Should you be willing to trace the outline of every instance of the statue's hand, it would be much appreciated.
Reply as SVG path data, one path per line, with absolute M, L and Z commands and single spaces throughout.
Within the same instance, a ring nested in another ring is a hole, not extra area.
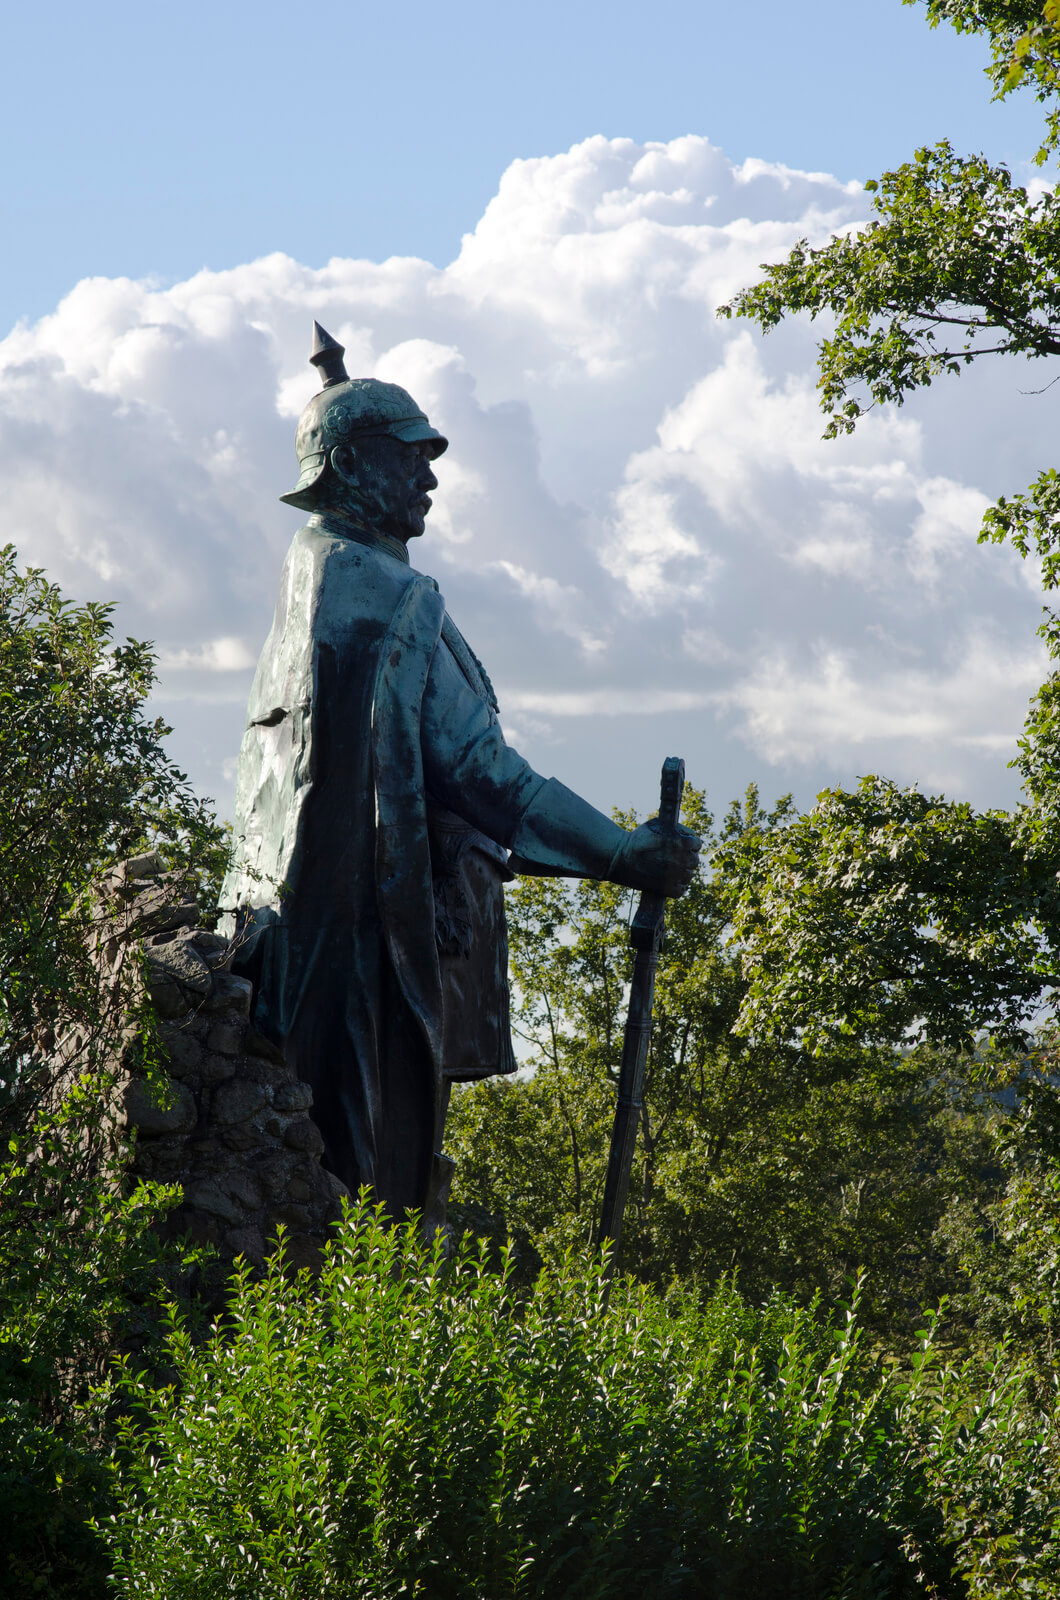
M 691 830 L 679 825 L 676 831 L 660 831 L 657 819 L 652 819 L 629 832 L 612 861 L 608 876 L 611 881 L 636 890 L 672 897 L 682 895 L 696 873 L 702 841 Z

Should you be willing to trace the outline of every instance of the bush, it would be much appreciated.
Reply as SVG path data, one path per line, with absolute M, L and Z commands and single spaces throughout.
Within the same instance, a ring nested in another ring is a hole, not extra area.
M 133 852 L 158 847 L 170 865 L 208 890 L 225 857 L 223 832 L 164 751 L 165 724 L 145 714 L 155 674 L 150 646 L 136 641 L 114 642 L 108 605 L 73 606 L 38 570 L 19 571 L 12 547 L 0 549 L 0 996 L 0 1580 L 4 1598 L 69 1595 L 84 1600 L 106 1588 L 106 1553 L 85 1522 L 106 1505 L 110 1452 L 105 1398 L 98 1391 L 119 1340 L 138 1335 L 144 1299 L 164 1268 L 150 1228 L 164 1195 L 123 1195 L 123 1154 L 115 1080 L 146 1023 L 133 934 L 101 923 L 95 889 L 100 871 Z
M 29 1596 L 89 1600 L 107 1594 L 108 1553 L 87 1523 L 109 1507 L 112 1441 L 108 1435 L 107 1378 L 119 1342 L 132 1337 L 140 1347 L 151 1334 L 150 1303 L 167 1259 L 179 1265 L 179 1251 L 159 1245 L 152 1223 L 179 1195 L 156 1186 L 142 1186 L 123 1196 L 118 1153 L 85 1169 L 72 1156 L 83 1147 L 85 1124 L 99 1108 L 95 1085 L 68 1093 L 55 1112 L 37 1115 L 29 1159 L 16 1154 L 0 1167 L 0 1285 L 0 1592 L 8 1600 Z
M 275 1260 L 260 1281 L 240 1270 L 227 1314 L 206 1342 L 195 1342 L 173 1307 L 166 1351 L 176 1382 L 163 1389 L 126 1367 L 119 1510 L 103 1529 L 114 1550 L 117 1592 L 140 1599 L 199 1600 L 222 1594 L 256 1600 L 379 1600 L 418 1594 L 440 1600 L 627 1595 L 946 1595 L 950 1560 L 890 1388 L 863 1358 L 853 1312 L 836 1326 L 778 1299 L 757 1316 L 725 1285 L 702 1307 L 667 1310 L 648 1288 L 617 1285 L 607 1308 L 601 1262 L 573 1259 L 543 1273 L 525 1300 L 467 1244 L 449 1264 L 409 1226 L 391 1230 L 364 1203 L 350 1211 L 329 1245 L 320 1281 L 293 1277 Z
M 1011 1600 L 1015 1595 L 1054 1600 L 1060 1598 L 1060 1413 L 1055 1376 L 1044 1395 L 1034 1362 L 1014 1359 L 1008 1344 L 999 1344 L 988 1357 L 955 1364 L 936 1364 L 927 1342 L 914 1363 L 913 1377 L 902 1403 L 903 1422 L 924 1469 L 928 1493 L 941 1512 L 945 1534 L 969 1600 Z

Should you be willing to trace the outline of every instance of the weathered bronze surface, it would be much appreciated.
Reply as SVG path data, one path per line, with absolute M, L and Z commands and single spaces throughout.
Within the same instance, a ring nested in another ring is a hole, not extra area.
M 406 542 L 422 533 L 437 482 L 431 464 L 448 445 L 407 393 L 394 385 L 346 377 L 341 346 L 315 324 L 312 359 L 326 383 L 303 412 L 296 438 L 300 478 L 285 500 L 310 512 L 286 559 L 274 622 L 257 667 L 239 763 L 235 828 L 238 853 L 223 890 L 228 930 L 245 936 L 236 963 L 258 986 L 256 1026 L 279 1047 L 312 1089 L 328 1167 L 352 1189 L 369 1183 L 395 1216 L 415 1206 L 440 1223 L 452 1165 L 440 1153 L 449 1084 L 512 1071 L 503 886 L 516 872 L 595 877 L 666 896 L 682 892 L 694 870 L 698 841 L 685 831 L 623 830 L 556 780 L 538 775 L 504 740 L 489 678 L 449 617 L 435 581 L 410 567 Z

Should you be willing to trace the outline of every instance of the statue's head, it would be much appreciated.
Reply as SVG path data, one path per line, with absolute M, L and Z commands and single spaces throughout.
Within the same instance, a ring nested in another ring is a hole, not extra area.
M 438 484 L 429 464 L 448 447 L 448 440 L 435 430 L 404 388 L 374 379 L 349 379 L 343 363 L 344 348 L 314 322 L 314 343 L 309 359 L 321 372 L 324 388 L 308 402 L 299 421 L 295 441 L 301 476 L 294 489 L 280 498 L 287 503 L 308 511 L 340 510 L 349 512 L 366 525 L 405 539 L 422 533 L 429 502 L 428 493 Z

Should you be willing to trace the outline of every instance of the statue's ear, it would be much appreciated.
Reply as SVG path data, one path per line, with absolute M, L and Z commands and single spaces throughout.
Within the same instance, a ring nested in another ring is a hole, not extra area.
M 332 468 L 344 478 L 349 478 L 354 476 L 355 461 L 353 452 L 347 444 L 341 444 L 332 448 L 329 459 Z

